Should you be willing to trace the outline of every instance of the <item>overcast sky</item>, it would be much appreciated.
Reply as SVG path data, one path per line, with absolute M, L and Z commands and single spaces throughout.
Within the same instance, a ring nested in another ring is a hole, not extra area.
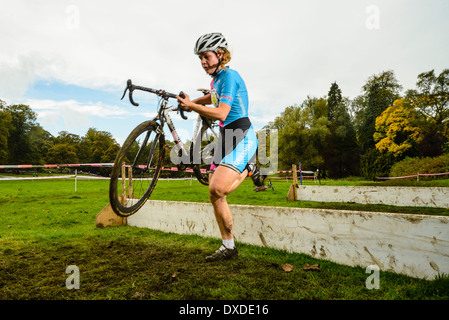
M 195 0 L 133 1 L 76 1 L 0 0 L 0 98 L 8 104 L 27 103 L 38 115 L 38 122 L 55 136 L 63 130 L 83 136 L 89 127 L 111 132 L 120 144 L 136 125 L 154 115 L 157 100 L 148 94 L 138 94 L 135 99 L 142 103 L 138 109 L 120 98 L 128 78 L 132 79 L 134 83 L 178 93 L 181 89 L 194 98 L 200 95 L 195 89 L 208 87 L 211 79 L 201 68 L 199 60 L 193 53 L 194 44 L 200 35 L 211 32 L 222 32 L 228 40 L 232 55 L 230 66 L 241 74 L 247 85 L 250 101 L 250 117 L 257 130 L 273 120 L 288 106 L 301 103 L 308 95 L 319 97 L 326 96 L 332 82 L 336 81 L 345 96 L 352 99 L 358 95 L 369 76 L 392 69 L 404 90 L 414 88 L 419 73 L 434 69 L 438 73 L 449 66 L 449 0 L 320 0 L 314 1 L 256 0 L 199 1 Z M 195 116 L 189 113 L 189 121 L 175 120 L 181 138 L 190 138 Z

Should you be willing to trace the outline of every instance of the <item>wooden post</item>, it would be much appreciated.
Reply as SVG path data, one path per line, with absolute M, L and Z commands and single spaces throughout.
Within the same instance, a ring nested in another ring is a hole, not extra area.
M 293 184 L 296 185 L 298 184 L 297 175 L 297 168 L 295 164 L 292 165 L 293 177 Z
M 296 171 L 297 169 L 295 164 L 293 164 L 292 167 L 293 177 L 293 181 L 292 185 L 291 185 L 287 195 L 287 201 L 296 201 L 297 199 L 297 189 L 298 185 L 297 184 L 298 182 L 297 177 L 297 173 Z
M 128 169 L 128 197 L 129 199 L 133 199 L 134 198 L 133 194 L 132 177 L 132 166 L 129 166 Z
M 127 218 L 118 216 L 113 210 L 109 202 L 96 216 L 96 227 L 102 228 L 110 226 L 127 225 Z M 122 177 L 122 193 L 120 196 L 122 204 L 127 201 L 126 196 L 126 170 L 124 164 L 121 169 Z M 129 184 L 130 188 L 130 196 L 132 193 L 132 189 L 131 174 L 128 175 L 130 180 Z M 131 170 L 128 171 L 131 172 Z
M 122 184 L 122 195 L 121 193 L 122 198 L 121 201 L 124 206 L 126 203 L 126 169 L 125 164 L 124 162 L 121 168 Z

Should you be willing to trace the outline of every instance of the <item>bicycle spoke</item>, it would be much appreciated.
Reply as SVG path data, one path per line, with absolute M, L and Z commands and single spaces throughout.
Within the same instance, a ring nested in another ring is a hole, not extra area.
M 158 142 L 160 137 L 160 134 L 157 134 L 152 143 L 151 146 L 150 152 L 149 152 L 147 161 L 146 162 L 146 166 L 148 169 L 152 166 L 151 165 L 154 155 L 154 153 L 156 149 L 156 146 L 158 146 Z
M 136 167 L 138 159 L 142 153 L 143 150 L 147 144 L 147 143 L 152 131 L 148 131 L 142 144 L 141 144 L 138 152 L 134 159 L 132 166 L 135 167 Z

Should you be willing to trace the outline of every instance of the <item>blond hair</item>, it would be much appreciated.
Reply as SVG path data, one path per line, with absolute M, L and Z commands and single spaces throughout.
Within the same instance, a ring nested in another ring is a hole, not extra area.
M 231 60 L 231 54 L 229 50 L 225 48 L 220 48 L 216 51 L 218 52 L 221 51 L 223 54 L 223 56 L 220 64 L 222 68 L 227 70 L 226 64 L 227 65 Z

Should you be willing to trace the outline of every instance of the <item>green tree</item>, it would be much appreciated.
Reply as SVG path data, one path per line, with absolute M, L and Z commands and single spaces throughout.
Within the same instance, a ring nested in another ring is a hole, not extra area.
M 9 128 L 8 147 L 7 146 L 8 156 L 7 161 L 12 164 L 22 164 L 32 162 L 32 148 L 30 140 L 30 133 L 33 127 L 36 126 L 36 114 L 29 106 L 20 104 L 18 105 L 2 106 L 3 112 L 9 113 L 11 120 Z
M 114 162 L 116 155 L 119 149 L 119 145 L 112 136 L 111 132 L 103 131 L 99 131 L 94 128 L 90 128 L 82 138 L 79 144 L 79 151 L 78 153 L 79 161 L 83 163 L 102 163 L 107 162 L 109 163 Z M 110 168 L 90 168 L 89 171 L 99 173 L 103 175 L 108 175 L 110 172 Z
M 51 147 L 47 152 L 45 159 L 47 163 L 52 164 L 65 164 L 78 163 L 78 158 L 75 146 L 68 143 L 58 143 Z
M 369 77 L 363 88 L 363 93 L 356 101 L 359 105 L 357 109 L 357 127 L 356 127 L 359 146 L 360 146 L 363 154 L 366 150 L 375 148 L 375 142 L 373 136 L 375 132 L 375 122 L 377 117 L 387 108 L 392 105 L 394 101 L 400 97 L 401 86 L 396 79 L 393 71 L 385 71 L 379 74 Z
M 80 145 L 80 150 L 79 155 L 80 161 L 88 163 L 101 163 L 104 158 L 104 155 L 112 145 L 118 145 L 111 133 L 104 131 L 99 131 L 94 128 L 90 128 L 87 132 L 86 135 L 81 138 Z
M 443 153 L 444 147 L 449 140 L 449 69 L 445 69 L 437 76 L 433 70 L 419 74 L 416 85 L 417 89 L 408 91 L 406 96 L 414 108 L 419 111 L 425 120 L 421 124 L 421 128 L 423 132 L 423 138 L 420 144 L 419 149 L 420 156 L 424 157 L 429 156 L 437 156 Z
M 280 169 L 290 169 L 292 164 L 297 164 L 301 161 L 303 170 L 315 170 L 315 168 L 322 167 L 324 163 L 323 151 L 325 147 L 325 141 L 329 131 L 328 109 L 326 99 L 320 98 L 309 97 L 299 106 L 295 105 L 286 108 L 274 121 L 269 123 L 268 128 L 278 130 L 278 149 L 279 165 Z
M 52 138 L 52 143 L 47 152 L 46 151 L 45 162 L 52 164 L 63 164 L 78 163 L 79 161 L 80 145 L 81 139 L 78 135 L 70 133 L 66 131 L 60 131 L 57 137 Z
M 6 110 L 4 101 L 0 100 L 0 163 L 7 163 L 9 159 L 8 145 L 8 141 L 10 133 L 13 129 L 13 125 L 12 118 L 11 114 Z
M 29 142 L 31 147 L 30 162 L 33 164 L 44 164 L 46 155 L 48 151 L 54 144 L 54 138 L 51 134 L 38 124 L 31 128 L 29 135 Z
M 341 90 L 336 82 L 332 83 L 332 84 L 328 94 L 328 100 L 327 98 L 328 108 L 328 120 L 330 121 L 334 121 L 335 119 L 335 113 L 336 111 L 339 107 L 342 102 L 343 99 Z
M 104 153 L 101 158 L 101 162 L 104 163 L 113 163 L 120 149 L 120 146 L 117 144 L 111 144 L 107 150 Z
M 299 151 L 304 143 L 304 134 L 306 130 L 305 125 L 301 117 L 301 107 L 296 105 L 287 107 L 274 121 L 269 123 L 269 128 L 278 130 L 278 148 L 279 168 L 282 169 L 291 168 L 291 165 L 299 162 Z
M 79 145 L 81 141 L 81 140 L 80 136 L 66 131 L 60 131 L 55 139 L 55 143 L 67 143 L 76 146 L 77 149 L 79 149 Z
M 447 126 L 447 122 L 449 119 L 449 110 L 448 106 L 449 98 L 449 69 L 445 69 L 436 77 L 434 70 L 433 70 L 419 74 L 417 84 L 418 91 L 416 96 L 414 96 L 415 104 L 426 117 L 432 119 L 435 123 L 439 130 L 446 131 L 448 130 Z
M 326 139 L 326 147 L 324 151 L 325 168 L 329 177 L 338 178 L 358 173 L 358 149 L 354 127 L 348 111 L 349 100 L 343 98 L 339 87 L 335 81 L 329 90 L 327 102 L 329 111 L 328 118 L 330 122 L 329 130 L 329 134 Z
M 381 153 L 376 149 L 370 149 L 366 152 L 360 156 L 360 173 L 364 178 L 375 181 L 377 177 L 382 177 L 389 176 L 390 170 L 394 162 L 394 157 L 390 152 Z

